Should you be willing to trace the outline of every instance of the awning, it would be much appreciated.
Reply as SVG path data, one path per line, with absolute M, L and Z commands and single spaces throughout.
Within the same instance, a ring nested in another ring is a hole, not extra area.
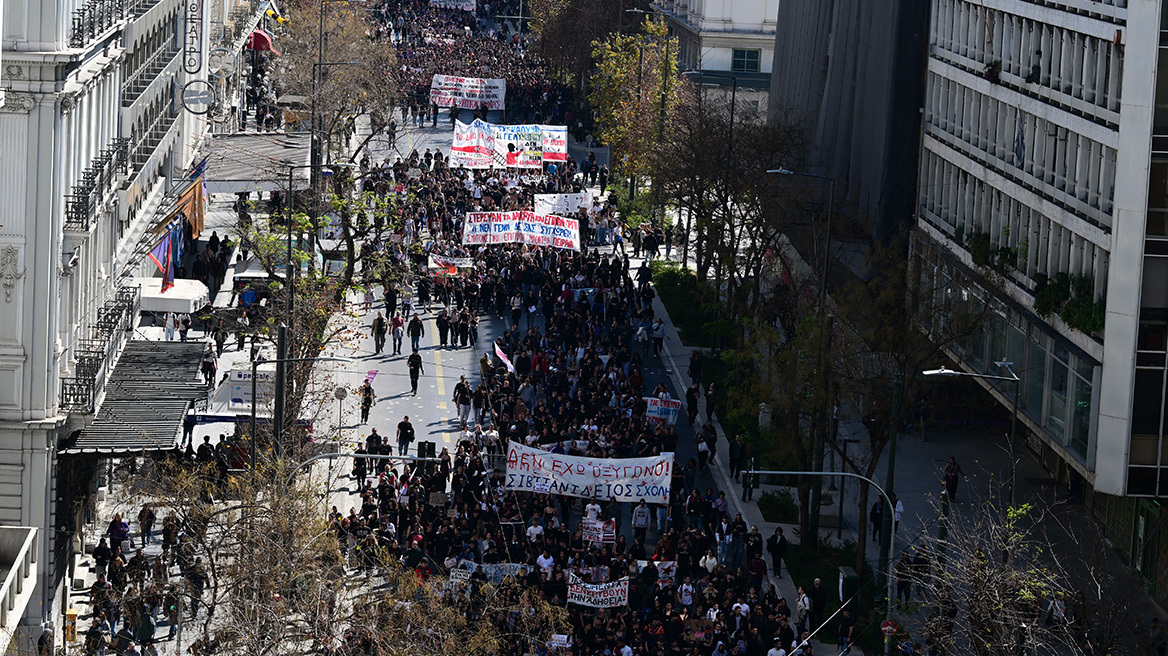
M 204 346 L 203 342 L 173 342 L 142 340 L 131 340 L 127 344 L 106 384 L 104 399 L 93 423 L 70 436 L 59 450 L 62 455 L 96 454 L 109 455 L 129 455 L 170 450 L 176 445 L 181 434 L 185 415 L 196 400 L 205 397 L 207 389 L 201 382 L 200 370 Z
M 249 49 L 261 51 L 269 51 L 277 55 L 282 54 L 274 46 L 272 36 L 263 30 L 255 29 L 251 34 L 248 40 L 247 47 Z
M 205 177 L 208 193 L 229 193 L 284 190 L 288 185 L 289 166 L 303 167 L 309 163 L 310 153 L 310 140 L 308 134 L 256 133 L 243 133 L 228 135 L 214 135 L 207 148 L 207 168 Z M 293 186 L 298 189 L 309 188 L 308 168 L 301 168 L 294 171 Z

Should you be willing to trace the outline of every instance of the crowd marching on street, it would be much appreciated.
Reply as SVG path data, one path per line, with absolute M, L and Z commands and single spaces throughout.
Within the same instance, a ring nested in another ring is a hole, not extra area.
M 353 462 L 353 505 L 330 511 L 336 540 L 354 568 L 371 569 L 395 560 L 424 577 L 445 576 L 452 569 L 474 569 L 473 579 L 508 574 L 540 590 L 549 602 L 569 608 L 574 629 L 557 651 L 582 656 L 781 656 L 814 653 L 810 636 L 839 645 L 832 653 L 846 652 L 857 628 L 848 612 L 829 619 L 824 612 L 830 582 L 800 580 L 797 599 L 782 598 L 773 581 L 783 575 L 787 540 L 781 528 L 766 536 L 731 509 L 724 490 L 698 483 L 717 453 L 715 386 L 702 384 L 700 359 L 690 361 L 693 387 L 683 393 L 693 441 L 680 450 L 678 428 L 649 414 L 649 400 L 674 400 L 666 384 L 648 385 L 647 370 L 662 369 L 667 329 L 653 309 L 652 259 L 668 255 L 681 236 L 655 225 L 627 226 L 603 197 L 578 210 L 580 250 L 510 244 L 468 247 L 461 239 L 466 212 L 531 208 L 536 193 L 572 193 L 607 187 L 608 172 L 593 156 L 523 171 L 452 169 L 449 156 L 428 150 L 385 161 L 362 160 L 361 189 L 393 200 L 390 211 L 362 213 L 356 224 L 395 236 L 362 244 L 366 309 L 379 289 L 385 310 L 368 316 L 376 353 L 400 356 L 414 395 L 425 372 L 421 339 L 432 326 L 440 348 L 482 351 L 477 375 L 463 376 L 451 393 L 462 432 L 453 453 L 444 448 L 435 467 L 401 465 L 360 457 L 369 454 L 410 455 L 417 429 L 405 413 L 394 429 L 372 427 Z M 437 121 L 438 107 L 427 100 L 430 77 L 436 73 L 507 79 L 508 120 L 574 125 L 576 108 L 571 90 L 551 80 L 520 38 L 487 19 L 493 11 L 483 3 L 476 15 L 410 0 L 386 0 L 374 12 L 375 28 L 399 51 L 402 124 Z M 165 517 L 161 527 L 162 556 L 148 558 L 141 547 L 151 541 L 155 510 L 145 507 L 136 543 L 121 515 L 112 520 L 96 557 L 100 576 L 89 592 L 92 621 L 85 652 L 153 653 L 161 622 L 171 638 L 181 615 L 197 616 L 207 574 L 183 535 L 200 530 Z M 683 450 L 694 455 L 674 462 L 669 490 L 659 503 L 509 490 L 504 474 L 511 444 L 600 459 L 650 458 Z M 568 603 L 570 587 L 617 583 L 627 578 L 627 601 L 609 608 Z M 221 470 L 234 463 L 229 442 L 188 447 L 186 459 L 217 463 Z M 481 342 L 478 323 L 493 314 L 507 327 L 494 342 Z M 359 391 L 362 424 L 368 423 L 377 394 L 368 380 Z M 425 266 L 433 256 L 457 262 L 454 275 L 428 276 Z M 547 646 L 515 641 L 499 653 L 511 656 L 546 652 Z M 246 312 L 234 328 L 241 349 L 249 329 Z M 216 353 L 222 353 L 228 327 L 215 328 Z M 446 505 L 431 505 L 433 492 L 446 492 Z M 703 423 L 696 407 L 703 396 L 708 407 Z M 359 653 L 347 643 L 335 653 Z M 634 267 L 629 254 L 646 258 Z M 732 458 L 741 466 L 741 448 Z

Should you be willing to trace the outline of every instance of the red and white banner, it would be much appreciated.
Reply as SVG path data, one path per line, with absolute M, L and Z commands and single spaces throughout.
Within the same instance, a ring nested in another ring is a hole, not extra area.
M 458 107 L 464 109 L 474 109 L 484 107 L 489 110 L 504 110 L 506 86 L 505 79 L 487 79 L 451 76 L 436 74 L 432 77 L 430 102 L 441 107 Z
M 497 342 L 494 346 L 496 355 L 504 364 L 510 373 L 515 373 L 515 367 Z
M 468 124 L 457 121 L 455 127 L 451 152 L 451 166 L 472 169 L 488 169 L 493 167 L 494 147 L 494 140 L 490 124 L 479 119 L 475 119 L 472 123 Z
M 608 608 L 624 606 L 628 604 L 629 581 L 627 577 L 615 582 L 600 584 L 587 584 L 573 577 L 573 582 L 569 584 L 567 603 L 597 608 Z
M 550 485 L 550 492 L 570 496 L 592 499 L 596 498 L 630 502 L 644 500 L 649 503 L 667 504 L 669 500 L 674 453 L 667 453 L 652 457 L 609 459 L 557 454 L 512 442 L 508 449 L 506 490 L 533 491 L 538 483 Z
M 566 162 L 568 158 L 567 139 L 567 131 L 566 126 L 559 126 L 539 125 L 542 141 L 542 161 L 547 162 Z
M 579 224 L 577 220 L 553 215 L 540 215 L 530 211 L 522 210 L 507 212 L 482 212 L 468 213 L 464 224 L 462 244 L 488 244 L 519 243 L 575 250 L 580 250 Z
M 671 399 L 665 400 L 655 397 L 642 397 L 648 404 L 646 415 L 647 419 L 662 421 L 669 425 L 675 425 L 681 408 L 681 401 Z

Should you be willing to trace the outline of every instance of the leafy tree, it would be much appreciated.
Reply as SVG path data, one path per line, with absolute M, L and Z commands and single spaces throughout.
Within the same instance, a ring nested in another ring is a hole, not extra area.
M 388 119 L 400 92 L 391 76 L 396 64 L 395 52 L 389 38 L 383 38 L 372 26 L 366 4 L 339 0 L 291 0 L 281 6 L 289 19 L 285 25 L 287 32 L 278 39 L 282 55 L 277 58 L 277 76 L 284 94 L 303 96 L 316 114 L 316 134 L 320 140 L 323 154 L 345 145 L 359 115 L 368 114 L 374 127 L 366 141 L 375 137 L 388 123 Z M 363 142 L 352 152 L 361 153 Z M 314 73 L 316 77 L 315 92 L 313 82 Z
M 680 98 L 677 56 L 678 40 L 669 37 L 665 22 L 645 20 L 642 33 L 633 35 L 611 34 L 604 40 L 593 43 L 594 72 L 590 100 L 600 114 L 601 137 L 611 148 L 613 165 L 626 175 L 643 175 L 649 173 L 655 161 L 653 153 L 662 136 L 670 131 L 669 121 Z

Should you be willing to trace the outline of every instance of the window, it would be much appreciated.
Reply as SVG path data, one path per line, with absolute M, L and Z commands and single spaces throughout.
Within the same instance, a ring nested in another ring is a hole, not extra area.
M 732 60 L 732 72 L 739 73 L 756 73 L 760 72 L 760 61 L 761 51 L 757 49 L 737 49 L 733 49 Z

